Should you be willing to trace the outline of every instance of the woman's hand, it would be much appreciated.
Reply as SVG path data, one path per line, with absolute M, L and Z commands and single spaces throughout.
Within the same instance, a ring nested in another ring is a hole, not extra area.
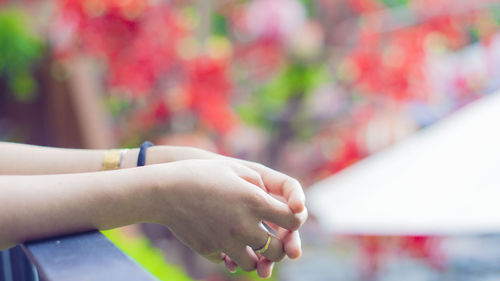
M 264 187 L 261 186 L 262 189 L 286 202 L 291 210 L 295 213 L 308 212 L 305 208 L 305 198 L 302 187 L 296 179 L 257 163 L 224 156 L 204 150 L 192 147 L 172 146 L 156 146 L 148 149 L 146 160 L 148 165 L 194 159 L 228 160 L 233 161 L 249 168 L 259 173 L 264 183 Z M 273 227 L 284 245 L 285 252 L 287 256 L 293 259 L 300 257 L 301 253 L 301 241 L 298 231 L 291 231 L 281 227 L 268 223 Z M 260 258 L 258 264 L 259 275 L 263 276 L 268 275 L 272 271 L 273 263 L 265 258 Z M 135 166 L 138 150 L 133 150 L 126 154 L 122 163 L 125 168 Z M 226 267 L 230 270 L 234 270 L 236 266 L 229 258 L 226 258 Z
M 233 268 L 236 264 L 247 272 L 257 268 L 261 277 L 269 277 L 273 261 L 280 261 L 284 256 L 287 245 L 283 246 L 282 240 L 298 240 L 298 235 L 292 234 L 304 223 L 308 213 L 302 208 L 303 212 L 295 212 L 286 204 L 270 195 L 265 191 L 276 192 L 278 188 L 287 199 L 298 202 L 302 199 L 283 186 L 278 187 L 277 174 L 264 171 L 264 176 L 254 169 L 265 169 L 259 165 L 253 169 L 239 162 L 227 159 L 219 160 L 189 160 L 174 162 L 169 164 L 175 171 L 175 182 L 166 192 L 159 181 L 154 195 L 157 207 L 155 221 L 167 225 L 179 239 L 203 256 L 212 261 L 217 262 L 225 261 L 227 268 Z M 263 220 L 278 228 L 280 237 L 272 236 L 268 250 L 263 253 L 265 260 L 252 250 L 260 249 L 266 244 L 269 233 L 260 225 Z M 298 250 L 292 249 L 292 253 Z
M 147 154 L 147 164 L 158 164 L 177 161 L 198 159 L 221 160 L 233 161 L 249 168 L 260 174 L 265 186 L 264 190 L 269 193 L 279 197 L 286 201 L 289 206 L 294 213 L 299 213 L 305 211 L 305 196 L 301 185 L 296 179 L 267 167 L 261 164 L 229 157 L 193 147 L 173 146 L 155 146 L 148 149 Z M 279 233 L 284 233 L 287 246 L 286 249 L 286 254 L 293 259 L 300 257 L 301 253 L 300 240 L 298 233 L 286 233 L 280 230 Z M 137 159 L 137 151 L 126 155 L 124 162 L 124 167 L 135 167 L 135 163 Z

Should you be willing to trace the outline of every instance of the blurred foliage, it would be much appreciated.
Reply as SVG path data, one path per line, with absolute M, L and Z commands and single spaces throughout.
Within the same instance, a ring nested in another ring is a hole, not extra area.
M 33 65 L 42 53 L 43 48 L 43 44 L 40 38 L 39 38 L 27 28 L 26 22 L 27 20 L 25 14 L 19 10 L 8 9 L 6 10 L 0 10 L 0 75 L 6 78 L 9 88 L 18 100 L 23 101 L 27 101 L 34 98 L 37 85 L 35 79 L 31 73 Z
M 500 45 L 500 1 L 436 0 L 348 0 L 342 1 L 306 0 L 182 1 L 54 0 L 54 15 L 48 24 L 52 54 L 55 60 L 70 61 L 73 56 L 89 57 L 99 61 L 97 83 L 105 94 L 105 104 L 113 118 L 113 131 L 122 146 L 134 147 L 149 138 L 159 144 L 193 145 L 265 163 L 301 179 L 305 186 L 319 179 L 330 175 L 434 122 L 467 103 L 499 87 Z M 26 21 L 18 10 L 0 11 L 0 73 L 18 99 L 31 99 L 37 87 L 30 70 L 44 46 L 26 27 Z M 152 247 L 148 240 L 124 237 L 117 232 L 104 232 L 118 245 L 162 280 L 190 280 L 181 270 L 165 263 L 161 253 Z M 238 278 L 256 278 L 255 274 L 237 274 Z M 418 249 L 423 248 L 419 242 L 410 241 Z M 222 274 L 221 280 L 232 278 Z
M 165 253 L 151 245 L 150 240 L 145 237 L 137 237 L 124 234 L 120 229 L 116 229 L 112 230 L 100 231 L 119 248 L 142 266 L 149 272 L 162 281 L 194 281 L 185 272 L 183 269 L 177 266 L 167 263 L 164 258 Z M 235 277 L 239 276 L 244 279 L 239 280 L 260 280 L 256 271 L 250 273 L 245 272 L 238 268 L 237 272 L 230 274 Z M 276 281 L 276 273 L 272 277 L 265 280 Z
M 158 249 L 154 248 L 146 237 L 132 237 L 124 235 L 118 228 L 114 230 L 102 231 L 103 234 L 107 237 L 124 252 L 135 260 L 147 270 L 162 281 L 192 281 L 192 279 L 180 268 L 167 263 L 163 257 L 164 253 Z
M 55 0 L 59 7 L 55 21 L 53 35 L 58 47 L 54 51 L 55 57 L 81 54 L 101 59 L 106 68 L 102 82 L 119 141 L 125 146 L 136 146 L 146 138 L 164 144 L 199 146 L 234 156 L 262 162 L 300 179 L 305 186 L 330 175 L 404 138 L 475 99 L 500 87 L 500 83 L 495 83 L 500 72 L 500 40 L 499 1 L 479 0 L 355 0 L 335 1 L 317 0 L 185 1 L 127 1 L 103 0 L 96 6 L 94 1 L 68 0 Z M 423 250 L 426 239 L 408 240 L 409 246 L 402 251 Z M 379 240 L 373 239 L 360 247 L 368 251 L 369 260 L 378 261 L 376 253 L 369 252 Z M 133 256 L 141 263 L 148 259 L 145 254 Z M 218 280 L 230 280 L 231 276 L 221 275 Z M 184 266 L 190 268 L 190 259 L 186 258 Z M 67 39 L 67 26 L 73 36 Z
M 408 4 L 408 0 L 382 0 L 382 4 L 383 3 L 388 7 L 396 7 L 406 5 Z
M 291 99 L 298 99 L 307 98 L 319 86 L 327 82 L 332 80 L 331 75 L 323 64 L 307 64 L 298 63 L 287 66 L 284 70 L 268 83 L 262 86 L 255 94 L 251 96 L 249 101 L 238 107 L 237 111 L 242 120 L 248 124 L 265 128 L 271 131 L 275 122 L 283 112 Z

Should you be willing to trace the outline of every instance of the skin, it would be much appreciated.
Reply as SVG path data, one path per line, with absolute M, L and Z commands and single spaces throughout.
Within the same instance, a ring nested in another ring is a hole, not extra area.
M 4 249 L 24 241 L 92 229 L 108 229 L 141 222 L 151 222 L 166 225 L 182 241 L 201 255 L 214 262 L 223 262 L 229 270 L 234 271 L 238 265 L 245 271 L 257 270 L 261 277 L 270 277 L 274 262 L 282 260 L 285 255 L 297 259 L 301 254 L 300 239 L 297 230 L 307 218 L 304 193 L 297 180 L 259 164 L 227 157 L 197 149 L 184 147 L 156 146 L 147 150 L 147 166 L 135 169 L 138 149 L 129 150 L 122 160 L 122 170 L 99 172 L 105 150 L 82 150 L 50 148 L 6 143 L 0 143 L 0 172 L 5 175 L 0 176 L 0 230 L 0 249 Z M 263 220 L 275 230 L 278 235 L 272 237 L 270 247 L 262 256 L 253 250 L 261 248 L 267 242 L 268 232 L 259 224 Z

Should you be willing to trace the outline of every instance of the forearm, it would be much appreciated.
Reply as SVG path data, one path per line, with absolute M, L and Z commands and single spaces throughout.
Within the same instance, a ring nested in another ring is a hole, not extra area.
M 146 161 L 147 159 L 146 165 L 165 163 L 184 160 L 199 159 L 208 159 L 212 160 L 217 159 L 223 159 L 224 156 L 204 150 L 192 147 L 184 146 L 171 146 L 159 145 L 151 147 L 147 150 Z M 133 150 L 128 152 L 125 158 L 122 167 L 128 167 L 131 165 L 136 165 L 136 161 L 138 155 L 138 150 Z M 131 161 L 135 161 L 135 162 L 131 163 Z
M 76 173 L 95 172 L 101 170 L 104 157 L 106 150 L 72 149 L 55 148 L 29 145 L 0 142 L 0 174 L 7 175 L 31 175 L 54 174 Z M 197 159 L 201 158 L 212 159 L 220 156 L 213 153 L 194 148 L 173 146 L 154 146 L 147 150 L 146 165 L 164 163 L 181 160 L 190 159 Z M 139 149 L 127 149 L 122 158 L 121 168 L 129 168 L 136 167 Z
M 95 173 L 40 176 L 0 176 L 0 250 L 7 247 L 29 240 L 93 229 L 107 229 L 149 220 L 154 211 L 152 201 L 155 183 L 159 178 L 159 173 L 153 168 L 141 168 Z M 165 175 L 169 173 L 170 169 L 165 169 L 160 173 L 171 178 L 174 175 Z
M 105 150 L 64 149 L 11 143 L 0 142 L 0 174 L 7 175 L 32 175 L 51 174 L 78 173 L 100 171 Z

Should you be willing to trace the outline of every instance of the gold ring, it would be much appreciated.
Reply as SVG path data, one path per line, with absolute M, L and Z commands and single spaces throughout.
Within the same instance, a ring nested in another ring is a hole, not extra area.
M 255 250 L 256 253 L 263 254 L 268 250 L 270 243 L 272 238 L 270 234 L 268 234 L 268 238 L 265 245 L 259 249 Z

